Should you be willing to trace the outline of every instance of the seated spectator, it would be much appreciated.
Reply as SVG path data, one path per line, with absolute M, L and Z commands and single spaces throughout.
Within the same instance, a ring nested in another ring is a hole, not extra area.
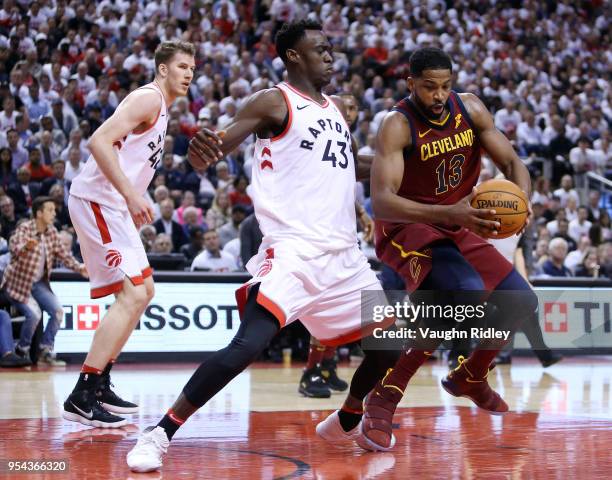
M 18 220 L 15 215 L 14 203 L 11 197 L 7 195 L 3 195 L 5 196 L 0 197 L 0 223 L 3 237 L 8 240 L 16 228 Z
M 550 242 L 548 251 L 549 255 L 549 259 L 544 262 L 542 266 L 542 273 L 552 277 L 571 277 L 572 275 L 568 268 L 563 265 L 568 251 L 568 246 L 566 241 L 562 238 L 553 238 Z
M 216 194 L 213 200 L 211 208 L 210 207 L 206 214 L 206 224 L 211 229 L 218 229 L 229 221 L 231 217 L 231 207 L 228 193 L 223 190 L 217 190 Z
M 168 235 L 171 239 L 171 252 L 178 252 L 180 248 L 187 242 L 187 236 L 182 226 L 177 222 L 172 219 L 174 212 L 174 202 L 169 198 L 167 198 L 160 203 L 161 217 L 153 223 L 159 238 L 159 234 L 164 233 Z
M 170 151 L 164 151 L 160 167 L 156 173 L 165 175 L 167 188 L 172 191 L 181 191 L 183 187 L 183 182 L 185 177 L 184 173 L 179 170 L 175 164 L 174 154 Z
M 2 284 L 10 301 L 25 318 L 16 352 L 22 356 L 28 356 L 33 336 L 40 317 L 28 304 L 31 296 L 49 316 L 50 320 L 45 329 L 40 344 L 42 361 L 53 365 L 58 363 L 53 352 L 54 340 L 63 317 L 62 305 L 49 287 L 50 274 L 55 260 L 59 259 L 67 267 L 87 277 L 87 271 L 84 265 L 76 261 L 70 252 L 65 250 L 59 241 L 58 233 L 53 224 L 55 217 L 55 205 L 50 197 L 37 197 L 32 205 L 33 219 L 20 224 L 10 241 L 11 260 L 2 280 Z
M 11 183 L 13 183 L 16 179 L 13 172 L 12 167 L 12 152 L 8 147 L 4 147 L 0 149 L 0 186 L 6 191 Z
M 185 225 L 184 212 L 188 207 L 192 207 L 196 209 L 197 213 L 197 218 L 196 222 L 198 225 L 202 225 L 203 219 L 202 209 L 198 207 L 195 207 L 195 196 L 193 192 L 189 190 L 186 190 L 183 195 L 183 198 L 180 206 L 176 210 L 173 219 L 183 226 Z
M 252 200 L 246 192 L 247 188 L 249 184 L 248 180 L 245 175 L 240 175 L 233 181 L 233 191 L 229 193 L 229 198 L 231 206 L 238 205 L 242 205 L 248 207 L 252 205 Z
M 582 277 L 599 278 L 599 273 L 600 267 L 598 263 L 597 250 L 594 248 L 588 248 L 584 253 L 581 263 L 577 266 L 575 274 L 576 277 Z
M 22 367 L 31 365 L 30 357 L 23 357 L 16 354 L 14 346 L 12 328 L 11 318 L 5 310 L 0 310 L 0 367 L 5 368 Z
M 585 253 L 591 248 L 591 239 L 587 236 L 582 236 L 578 242 L 577 248 L 573 251 L 569 252 L 564 262 L 564 264 L 571 272 L 575 274 L 577 268 L 583 261 Z
M 219 229 L 218 233 L 222 248 L 226 244 L 231 240 L 239 236 L 239 227 L 241 223 L 246 217 L 246 209 L 241 205 L 236 205 L 232 207 L 231 220 L 224 225 Z
M 578 218 L 578 205 L 574 197 L 569 197 L 565 208 L 566 216 L 565 218 L 570 222 Z
M 56 185 L 60 186 L 63 192 L 64 196 L 64 200 L 67 205 L 69 190 L 69 182 L 65 178 L 65 163 L 62 159 L 57 159 L 52 164 L 51 168 L 53 175 L 42 182 L 40 194 L 44 195 L 48 195 L 52 186 Z
M 146 253 L 148 253 L 152 250 L 153 244 L 157 234 L 154 226 L 150 225 L 144 225 L 139 229 L 139 234 L 144 247 Z
M 219 235 L 215 230 L 210 230 L 205 233 L 203 238 L 204 244 L 204 251 L 195 257 L 191 265 L 191 271 L 229 272 L 234 271 L 236 267 L 235 259 L 229 254 L 221 250 Z
M 587 220 L 588 216 L 588 209 L 584 206 L 579 206 L 578 211 L 577 218 L 569 222 L 569 226 L 568 231 L 569 236 L 577 242 L 582 236 L 588 236 L 592 223 Z
M 54 225 L 59 231 L 68 228 L 72 228 L 72 223 L 65 200 L 64 191 L 63 186 L 56 184 L 51 187 L 49 192 L 49 196 L 53 201 L 55 205 L 56 215 Z
M 183 184 L 185 189 L 193 192 L 196 196 L 200 205 L 210 205 L 215 194 L 215 187 L 208 177 L 208 173 L 206 169 L 194 169 L 193 171 L 186 175 Z
M 578 194 L 574 188 L 573 190 L 573 180 L 571 175 L 564 175 L 561 179 L 561 187 L 553 192 L 553 195 L 560 199 L 560 207 L 565 208 L 567 204 L 567 200 L 570 196 L 574 197 L 577 203 L 579 202 L 579 198 Z
M 233 271 L 239 271 L 243 270 L 243 265 L 240 257 L 241 245 L 240 237 L 238 237 L 232 240 L 231 240 L 223 247 L 222 251 L 232 256 L 234 260 L 234 267 Z
M 559 228 L 559 224 L 561 220 L 566 220 L 566 213 L 565 209 L 558 209 L 555 215 L 555 220 L 551 221 L 546 224 L 546 227 L 551 236 L 557 235 Z
M 559 228 L 557 232 L 552 238 L 563 238 L 567 242 L 569 251 L 573 251 L 577 248 L 577 244 L 575 240 L 569 235 L 569 222 L 565 219 L 561 219 L 559 222 Z
M 230 175 L 228 163 L 224 160 L 220 160 L 222 161 L 217 162 L 215 166 L 217 183 L 217 192 L 219 189 L 227 191 L 232 185 L 235 178 L 231 175 Z
M 66 180 L 70 182 L 82 171 L 84 164 L 81 160 L 81 151 L 77 148 L 71 148 L 68 153 L 68 161 L 65 165 L 65 172 L 64 176 Z
M 204 228 L 195 226 L 197 227 L 192 227 L 189 231 L 189 243 L 184 245 L 180 248 L 180 252 L 184 255 L 186 259 L 186 263 L 191 264 L 194 258 L 200 253 L 201 253 L 204 247 Z
M 167 254 L 172 253 L 172 240 L 170 235 L 163 233 L 159 233 L 155 238 L 150 253 L 157 254 Z
M 603 243 L 597 247 L 597 251 L 598 263 L 600 266 L 600 276 L 605 277 L 612 279 L 612 242 L 608 241 L 608 242 Z
M 21 145 L 18 132 L 13 127 L 6 132 L 6 136 L 9 150 L 11 151 L 12 163 L 12 171 L 14 172 L 27 164 L 29 155 L 27 150 Z
M 37 197 L 40 191 L 40 184 L 36 182 L 31 182 L 30 173 L 28 169 L 22 166 L 17 172 L 17 181 L 10 185 L 7 192 L 14 202 L 16 215 L 19 217 L 24 217 L 29 215 L 30 209 L 33 199 Z
M 32 181 L 38 182 L 42 182 L 44 180 L 53 176 L 53 172 L 49 166 L 41 164 L 41 155 L 40 150 L 36 149 L 31 149 L 29 152 L 29 160 L 25 167 L 30 173 L 30 177 Z
M 199 209 L 193 206 L 191 206 L 184 209 L 183 216 L 184 223 L 183 228 L 186 235 L 190 230 L 191 228 L 198 227 L 202 227 L 206 229 L 206 226 L 199 222 L 198 220 L 201 216 Z
M 158 220 L 161 216 L 161 202 L 169 198 L 170 198 L 170 193 L 168 188 L 164 185 L 156 185 L 153 194 L 154 205 L 153 203 L 154 220 Z M 174 202 L 173 205 L 174 208 Z
M 593 223 L 599 220 L 600 216 L 600 208 L 601 194 L 598 190 L 593 190 L 589 192 L 588 205 L 587 204 L 588 211 L 588 220 Z

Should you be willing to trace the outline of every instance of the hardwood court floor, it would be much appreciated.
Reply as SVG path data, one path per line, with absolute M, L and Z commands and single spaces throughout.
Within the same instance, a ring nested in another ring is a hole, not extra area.
M 162 473 L 132 474 L 125 464 L 125 455 L 133 445 L 139 430 L 154 423 L 171 404 L 196 365 L 118 365 L 112 375 L 118 393 L 141 404 L 141 414 L 132 416 L 132 424 L 117 430 L 92 429 L 60 419 L 60 405 L 76 379 L 77 367 L 41 369 L 29 371 L 0 370 L 0 478 L 31 479 L 179 479 L 274 478 L 334 479 L 487 479 L 610 478 L 612 467 L 612 420 L 610 390 L 612 357 L 582 357 L 567 360 L 545 371 L 533 360 L 516 360 L 512 367 L 497 367 L 491 374 L 493 385 L 509 403 L 513 412 L 503 417 L 493 417 L 472 407 L 469 401 L 454 399 L 442 391 L 438 381 L 447 373 L 442 363 L 427 364 L 413 379 L 396 417 L 397 447 L 387 454 L 365 452 L 354 446 L 330 446 L 314 436 L 314 425 L 340 404 L 344 395 L 336 394 L 325 400 L 305 399 L 296 392 L 301 369 L 259 365 L 246 371 L 187 422 L 171 444 Z M 3 468 L 7 460 L 25 459 L 65 460 L 70 463 L 68 473 L 40 474 L 8 474 Z M 339 374 L 348 379 L 355 368 L 342 367 Z

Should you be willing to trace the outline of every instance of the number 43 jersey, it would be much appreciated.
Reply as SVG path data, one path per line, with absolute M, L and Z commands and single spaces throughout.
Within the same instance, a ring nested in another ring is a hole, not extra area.
M 283 94 L 288 110 L 288 119 L 285 130 L 277 136 L 269 139 L 256 138 L 252 178 L 249 193 L 253 200 L 256 215 L 264 237 L 262 248 L 279 247 L 279 242 L 288 242 L 302 257 L 313 257 L 323 252 L 338 251 L 357 244 L 355 206 L 355 165 L 349 128 L 340 111 L 331 99 L 324 94 L 325 102 L 321 105 L 286 82 L 275 86 Z
M 137 89 L 151 89 L 156 91 L 161 99 L 161 107 L 155 122 L 145 131 L 138 133 L 132 132 L 122 139 L 115 142 L 113 147 L 118 157 L 120 168 L 140 195 L 144 195 L 155 173 L 156 168 L 161 160 L 168 122 L 167 106 L 162 93 L 157 84 L 153 82 Z M 112 208 L 123 210 L 127 210 L 125 200 L 101 171 L 91 154 L 82 171 L 72 182 L 70 194 L 83 199 L 93 201 Z

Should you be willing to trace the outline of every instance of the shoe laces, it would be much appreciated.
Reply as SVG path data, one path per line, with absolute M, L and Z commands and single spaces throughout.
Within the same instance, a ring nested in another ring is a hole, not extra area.
M 148 432 L 141 436 L 138 442 L 141 446 L 147 447 L 148 446 L 152 446 L 160 450 L 164 453 L 168 452 L 167 451 L 167 446 L 163 440 L 158 438 L 154 430 L 150 430 L 152 431 Z

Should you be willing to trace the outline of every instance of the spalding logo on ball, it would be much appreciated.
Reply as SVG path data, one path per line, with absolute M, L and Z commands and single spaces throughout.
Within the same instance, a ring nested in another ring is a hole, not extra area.
M 477 192 L 471 202 L 472 208 L 485 209 L 492 209 L 496 211 L 495 216 L 491 219 L 500 223 L 497 235 L 490 234 L 489 238 L 503 239 L 517 233 L 524 227 L 528 214 L 528 201 L 524 192 L 514 183 L 504 179 L 492 179 L 482 183 L 476 187 Z

